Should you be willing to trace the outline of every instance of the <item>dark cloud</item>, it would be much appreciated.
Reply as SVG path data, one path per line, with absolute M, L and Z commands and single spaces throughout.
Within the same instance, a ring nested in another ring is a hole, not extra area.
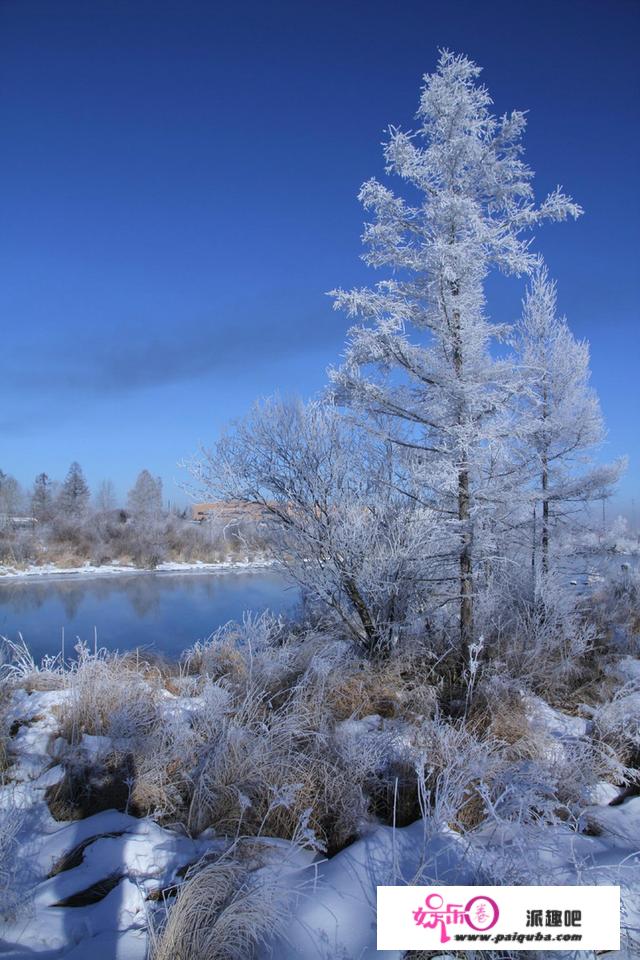
M 282 297 L 273 297 L 266 303 L 229 309 L 220 317 L 158 325 L 151 319 L 146 322 L 66 330 L 61 340 L 51 328 L 30 342 L 27 348 L 6 351 L 0 361 L 0 374 L 5 390 L 55 395 L 61 391 L 85 394 L 115 394 L 215 375 L 251 376 L 251 371 L 279 361 L 339 343 L 344 321 L 331 312 L 329 304 L 321 303 L 316 310 L 286 302 Z

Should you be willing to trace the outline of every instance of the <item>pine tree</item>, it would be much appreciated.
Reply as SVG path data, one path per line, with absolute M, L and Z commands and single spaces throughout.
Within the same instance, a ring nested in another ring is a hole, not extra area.
M 623 466 L 622 462 L 607 466 L 593 465 L 593 452 L 604 441 L 605 433 L 598 396 L 590 386 L 589 344 L 575 339 L 565 319 L 557 317 L 557 289 L 542 266 L 534 275 L 523 301 L 523 313 L 517 332 L 517 347 L 526 387 L 519 434 L 524 444 L 523 464 L 531 479 L 530 493 L 535 518 L 540 510 L 540 524 L 534 523 L 533 557 L 540 555 L 542 574 L 549 572 L 551 532 L 577 508 L 589 501 L 608 496 Z
M 68 518 L 82 518 L 87 513 L 90 497 L 90 491 L 79 463 L 74 461 L 71 465 L 58 495 L 57 507 L 62 516 Z
M 498 411 L 507 410 L 515 388 L 510 364 L 493 360 L 489 348 L 506 330 L 486 317 L 484 287 L 488 273 L 495 268 L 507 274 L 529 273 L 537 263 L 526 233 L 543 221 L 578 216 L 582 210 L 558 189 L 538 206 L 534 205 L 531 170 L 521 159 L 525 114 L 517 110 L 498 119 L 490 111 L 492 101 L 485 87 L 476 82 L 481 70 L 468 58 L 443 51 L 436 72 L 425 77 L 418 113 L 419 129 L 410 135 L 392 127 L 385 149 L 386 170 L 401 177 L 415 201 L 406 200 L 373 178 L 364 184 L 359 197 L 372 218 L 364 230 L 365 263 L 392 271 L 392 276 L 370 288 L 334 291 L 335 303 L 358 323 L 350 330 L 344 365 L 332 373 L 338 399 L 372 417 L 385 416 L 393 425 L 388 435 L 397 459 L 412 460 L 413 487 L 409 492 L 439 514 L 450 543 L 450 572 L 458 584 L 461 653 L 465 658 L 473 636 L 474 557 L 483 553 L 475 535 L 491 526 L 482 519 L 500 493 L 497 465 L 508 430 Z

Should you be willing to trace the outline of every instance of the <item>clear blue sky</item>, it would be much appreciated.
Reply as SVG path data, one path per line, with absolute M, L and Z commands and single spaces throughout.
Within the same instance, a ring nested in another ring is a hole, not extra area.
M 384 174 L 380 146 L 388 123 L 412 126 L 422 74 L 433 69 L 441 45 L 469 54 L 481 65 L 498 113 L 516 107 L 530 110 L 526 147 L 539 197 L 560 182 L 587 210 L 577 223 L 546 227 L 535 240 L 558 281 L 560 304 L 577 335 L 592 341 L 593 378 L 610 428 L 606 457 L 628 452 L 632 462 L 621 494 L 640 499 L 640 368 L 637 261 L 640 217 L 638 177 L 640 4 L 634 0 L 499 2 L 251 2 L 232 4 L 189 0 L 0 0 L 0 466 L 26 483 L 41 469 L 60 479 L 73 458 L 81 462 L 92 485 L 109 476 L 124 493 L 143 466 L 164 477 L 166 494 L 179 500 L 177 460 L 214 440 L 224 422 L 243 413 L 255 397 L 277 390 L 310 394 L 323 387 L 326 366 L 340 356 L 346 325 L 323 292 L 372 280 L 359 258 L 363 215 L 355 197 L 363 179 Z M 490 311 L 498 321 L 515 319 L 522 290 L 515 280 L 490 283 Z

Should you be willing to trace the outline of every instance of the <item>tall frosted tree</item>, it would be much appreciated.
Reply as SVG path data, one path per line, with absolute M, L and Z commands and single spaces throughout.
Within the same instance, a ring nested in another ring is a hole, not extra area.
M 608 496 L 623 466 L 622 462 L 606 466 L 593 464 L 593 451 L 603 443 L 605 432 L 598 397 L 590 385 L 590 358 L 588 342 L 576 340 L 565 319 L 557 316 L 557 289 L 544 267 L 535 272 L 524 299 L 522 316 L 517 333 L 518 353 L 526 387 L 523 403 L 521 424 L 518 432 L 524 444 L 523 463 L 531 478 L 530 497 L 533 501 L 533 556 L 539 555 L 542 573 L 548 573 L 552 532 L 571 516 L 575 510 L 589 501 Z
M 59 493 L 57 503 L 58 510 L 64 517 L 78 519 L 86 515 L 90 499 L 90 491 L 79 462 L 74 461 L 71 465 Z
M 483 552 L 474 534 L 491 526 L 480 521 L 501 494 L 498 464 L 509 428 L 505 420 L 515 388 L 511 365 L 491 358 L 490 345 L 504 335 L 504 327 L 489 320 L 485 306 L 485 280 L 493 268 L 508 274 L 530 273 L 537 261 L 529 246 L 531 229 L 546 220 L 563 220 L 582 211 L 558 188 L 539 205 L 534 202 L 531 169 L 523 162 L 521 140 L 527 123 L 523 112 L 517 111 L 495 118 L 488 90 L 477 81 L 481 69 L 464 56 L 443 51 L 435 73 L 424 77 L 416 131 L 408 134 L 392 126 L 384 150 L 387 173 L 398 175 L 406 190 L 406 199 L 374 178 L 362 185 L 360 199 L 371 218 L 364 229 L 365 263 L 391 275 L 370 288 L 334 291 L 335 304 L 357 322 L 350 330 L 344 364 L 332 373 L 338 399 L 370 416 L 388 418 L 392 425 L 387 435 L 397 457 L 413 461 L 411 496 L 418 497 L 441 517 L 451 545 L 452 576 L 456 579 L 462 655 L 466 657 L 473 635 L 474 558 Z

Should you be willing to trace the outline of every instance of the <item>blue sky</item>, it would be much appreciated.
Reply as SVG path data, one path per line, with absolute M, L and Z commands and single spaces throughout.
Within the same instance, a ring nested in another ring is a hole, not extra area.
M 621 503 L 640 496 L 640 399 L 637 256 L 640 215 L 638 168 L 640 4 L 632 0 L 504 2 L 286 2 L 227 4 L 197 0 L 1 0 L 0 5 L 0 319 L 0 466 L 27 484 L 41 470 L 62 479 L 72 458 L 80 460 L 92 485 L 109 476 L 123 494 L 143 466 L 164 477 L 166 495 L 181 500 L 179 460 L 215 438 L 225 422 L 242 414 L 255 398 L 275 391 L 314 393 L 325 383 L 325 370 L 341 353 L 347 322 L 332 310 L 325 291 L 374 279 L 359 259 L 363 214 L 355 198 L 362 180 L 384 174 L 380 145 L 389 122 L 412 127 L 422 74 L 433 69 L 441 45 L 467 53 L 481 65 L 498 113 L 515 107 L 530 110 L 526 147 L 539 197 L 560 183 L 587 211 L 577 223 L 545 227 L 535 239 L 559 285 L 559 304 L 577 335 L 591 340 L 593 376 L 610 430 L 605 457 L 630 454 L 630 469 L 622 485 Z M 522 283 L 498 278 L 489 284 L 489 311 L 500 322 L 516 319 Z

